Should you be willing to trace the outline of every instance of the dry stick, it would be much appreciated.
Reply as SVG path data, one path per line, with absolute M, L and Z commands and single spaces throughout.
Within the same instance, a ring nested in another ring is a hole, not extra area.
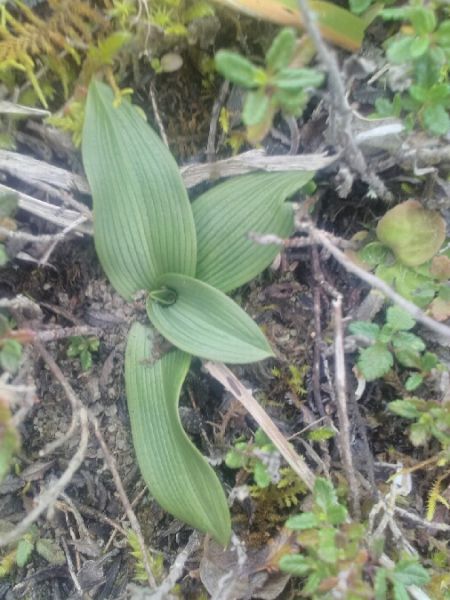
M 50 342 L 76 336 L 98 336 L 101 334 L 102 330 L 98 328 L 86 325 L 80 325 L 82 326 L 70 327 L 64 327 L 36 332 L 36 339 L 43 343 Z
M 221 86 L 218 96 L 215 101 L 213 106 L 208 137 L 206 154 L 208 162 L 212 162 L 216 153 L 216 143 L 217 127 L 221 109 L 224 103 L 230 87 L 230 83 L 228 81 L 224 81 Z
M 148 600 L 164 600 L 168 598 L 171 591 L 182 574 L 185 564 L 189 557 L 200 545 L 200 540 L 199 535 L 195 530 L 191 535 L 185 547 L 177 556 L 172 566 L 171 567 L 168 575 L 157 589 L 150 595 Z
M 78 593 L 81 597 L 83 594 L 83 590 L 78 579 L 73 563 L 67 543 L 64 537 L 61 537 L 61 541 L 66 558 L 67 565 L 71 578 Z
M 332 102 L 341 121 L 337 129 L 349 163 L 359 174 L 364 181 L 371 186 L 378 196 L 388 201 L 392 201 L 393 197 L 379 177 L 368 169 L 365 159 L 355 140 L 352 129 L 352 111 L 348 102 L 345 89 L 334 54 L 330 52 L 322 37 L 316 22 L 316 17 L 309 7 L 307 0 L 297 0 L 299 8 L 303 18 L 303 25 L 314 44 L 319 56 L 327 71 Z
M 335 342 L 335 382 L 337 405 L 337 411 L 339 423 L 339 440 L 340 452 L 346 477 L 350 487 L 350 499 L 352 507 L 353 517 L 358 520 L 361 518 L 360 496 L 359 487 L 353 465 L 350 441 L 350 426 L 347 409 L 347 396 L 343 331 L 342 312 L 342 296 L 339 294 L 337 298 L 333 300 L 334 316 Z
M 450 525 L 444 523 L 427 521 L 414 514 L 409 512 L 406 510 L 396 506 L 394 508 L 394 513 L 398 514 L 399 516 L 409 520 L 427 529 L 437 531 L 450 532 Z
M 224 386 L 227 391 L 241 403 L 275 445 L 288 464 L 294 471 L 305 483 L 310 490 L 314 489 L 315 476 L 302 457 L 298 455 L 292 446 L 286 439 L 267 414 L 252 395 L 251 391 L 246 388 L 227 366 L 221 363 L 208 361 L 203 364 L 207 372 Z
M 66 469 L 59 479 L 37 498 L 37 504 L 13 530 L 3 535 L 0 540 L 0 547 L 6 546 L 18 540 L 41 515 L 46 510 L 51 507 L 65 488 L 71 481 L 73 476 L 83 462 L 86 452 L 89 438 L 88 417 L 86 409 L 82 406 L 79 411 L 79 416 L 81 427 L 81 434 L 79 448 L 70 461 Z
M 312 237 L 329 251 L 332 256 L 350 272 L 356 275 L 371 286 L 376 288 L 406 311 L 415 319 L 439 335 L 450 339 L 450 327 L 438 322 L 424 313 L 420 308 L 397 293 L 387 284 L 376 276 L 360 267 L 349 259 L 330 239 L 327 233 L 310 225 L 306 225 L 305 228 L 311 237 Z
M 149 86 L 149 95 L 152 105 L 154 116 L 159 129 L 160 134 L 163 142 L 169 149 L 169 144 L 168 140 L 162 120 L 159 110 L 156 98 L 154 82 L 152 81 Z
M 119 474 L 117 468 L 115 460 L 108 448 L 104 439 L 100 431 L 97 419 L 91 415 L 91 421 L 94 425 L 94 432 L 102 450 L 106 463 L 111 473 L 121 501 L 126 512 L 132 528 L 137 537 L 142 556 L 142 560 L 144 565 L 150 587 L 155 589 L 156 583 L 148 559 L 148 552 L 145 544 L 140 525 L 129 500 L 126 493 Z

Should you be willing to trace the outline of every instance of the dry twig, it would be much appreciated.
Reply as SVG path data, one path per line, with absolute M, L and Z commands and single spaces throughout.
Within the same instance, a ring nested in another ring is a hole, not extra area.
M 333 301 L 334 313 L 335 343 L 335 384 L 337 404 L 337 410 L 339 425 L 339 433 L 338 437 L 339 441 L 340 452 L 346 477 L 348 481 L 350 490 L 350 499 L 352 507 L 353 517 L 359 521 L 361 515 L 359 485 L 354 470 L 351 450 L 350 437 L 350 424 L 347 409 L 347 390 L 346 381 L 343 327 L 342 316 L 342 296 L 339 294 L 337 298 Z
M 227 391 L 240 402 L 254 419 L 276 447 L 289 465 L 294 471 L 305 483 L 310 490 L 314 489 L 315 476 L 302 457 L 297 454 L 292 446 L 286 439 L 269 416 L 259 404 L 251 393 L 232 372 L 228 367 L 221 363 L 208 361 L 203 364 L 207 372 L 224 386 Z

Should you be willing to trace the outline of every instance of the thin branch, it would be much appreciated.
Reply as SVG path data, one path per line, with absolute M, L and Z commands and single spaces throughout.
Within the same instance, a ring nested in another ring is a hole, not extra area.
M 347 393 L 343 333 L 342 310 L 342 296 L 339 294 L 337 298 L 333 301 L 334 313 L 335 345 L 335 382 L 337 405 L 337 410 L 339 425 L 339 440 L 340 452 L 346 477 L 349 484 L 350 499 L 352 507 L 353 517 L 358 520 L 361 518 L 360 496 L 359 487 L 353 464 L 350 441 L 350 425 L 347 408 Z
M 270 439 L 293 470 L 305 483 L 310 490 L 314 489 L 315 476 L 302 457 L 297 454 L 293 447 L 287 440 L 268 415 L 252 395 L 251 391 L 246 388 L 227 366 L 221 363 L 216 363 L 208 361 L 204 363 L 205 370 L 214 378 L 221 383 L 228 392 L 241 403 Z
M 91 415 L 91 420 L 94 425 L 94 432 L 102 450 L 106 463 L 112 475 L 119 496 L 133 530 L 137 537 L 148 581 L 151 588 L 155 588 L 157 584 L 153 575 L 148 559 L 148 552 L 144 540 L 140 525 L 129 500 L 118 472 L 115 460 L 110 451 L 100 431 L 98 422 L 96 418 Z
M 316 22 L 316 17 L 310 8 L 307 0 L 297 0 L 299 8 L 303 18 L 304 27 L 315 46 L 320 59 L 325 67 L 327 72 L 332 101 L 340 122 L 336 124 L 335 132 L 341 143 L 346 155 L 347 161 L 358 173 L 361 177 L 379 196 L 387 201 L 392 201 L 393 197 L 379 177 L 368 168 L 364 157 L 356 142 L 352 129 L 352 111 L 347 99 L 346 91 L 340 73 L 338 64 L 334 54 L 328 48 L 322 37 Z
M 51 486 L 36 499 L 36 505 L 13 530 L 7 533 L 3 534 L 0 540 L 0 547 L 4 547 L 16 541 L 26 533 L 29 528 L 41 515 L 45 511 L 51 507 L 65 488 L 71 481 L 75 473 L 81 465 L 85 457 L 89 438 L 88 417 L 85 407 L 80 407 L 79 418 L 81 426 L 81 435 L 78 449 L 70 461 L 66 469 L 58 480 L 50 485 Z

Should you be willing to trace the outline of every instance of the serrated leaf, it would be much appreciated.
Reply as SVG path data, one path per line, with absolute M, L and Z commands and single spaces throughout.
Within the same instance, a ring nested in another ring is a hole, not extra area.
M 386 321 L 395 331 L 412 329 L 415 325 L 415 321 L 410 314 L 401 308 L 397 306 L 391 306 L 387 309 L 386 316 Z
M 413 585 L 422 586 L 429 582 L 430 577 L 425 568 L 415 559 L 405 559 L 399 561 L 394 568 L 394 576 L 396 581 L 401 583 L 406 586 Z
M 285 525 L 288 528 L 294 530 L 302 530 L 309 529 L 317 527 L 320 523 L 317 517 L 314 513 L 310 512 L 306 512 L 301 514 L 290 517 L 287 521 Z
M 375 600 L 386 600 L 387 594 L 387 570 L 384 568 L 379 568 L 376 572 L 374 586 Z
M 83 134 L 82 154 L 85 169 L 93 195 L 94 211 L 94 236 L 97 253 L 103 268 L 111 283 L 122 296 L 129 300 L 138 290 L 152 289 L 158 277 L 167 272 L 177 272 L 189 275 L 195 275 L 196 255 L 195 227 L 187 193 L 173 157 L 154 131 L 150 128 L 132 105 L 124 100 L 117 109 L 114 105 L 114 95 L 109 87 L 97 81 L 92 81 L 89 88 Z
M 36 549 L 37 553 L 49 563 L 53 565 L 61 565 L 65 563 L 66 559 L 65 555 L 63 551 L 57 542 L 46 538 L 42 538 L 37 540 L 36 545 Z
M 373 345 L 360 351 L 360 355 L 357 363 L 359 369 L 367 381 L 372 381 L 385 375 L 393 366 L 393 355 L 388 351 L 384 345 L 378 344 Z
M 125 361 L 125 377 L 127 398 L 134 446 L 142 475 L 151 493 L 164 509 L 188 524 L 210 534 L 222 545 L 227 545 L 231 533 L 230 518 L 226 498 L 217 476 L 197 449 L 188 438 L 182 428 L 178 411 L 179 393 L 190 365 L 190 357 L 181 351 L 172 351 L 154 362 L 155 343 L 153 331 L 136 322 L 129 333 Z
M 290 28 L 283 28 L 278 34 L 273 41 L 266 55 L 266 63 L 268 68 L 273 72 L 288 66 L 293 56 L 296 40 L 296 35 L 294 30 Z
M 286 572 L 298 577 L 302 577 L 311 570 L 311 566 L 310 561 L 304 557 L 300 555 L 286 555 L 281 558 L 279 565 L 282 572 Z
M 354 335 L 362 336 L 367 338 L 371 340 L 375 340 L 379 333 L 380 329 L 377 324 L 365 321 L 356 321 L 349 324 L 349 331 Z
M 388 403 L 388 409 L 398 415 L 404 418 L 410 419 L 414 419 L 419 417 L 421 413 L 417 409 L 414 403 L 408 400 L 396 400 Z
M 393 346 L 396 351 L 408 351 L 412 353 L 417 354 L 425 350 L 426 346 L 422 339 L 412 333 L 408 331 L 399 331 L 392 337 L 392 342 Z
M 336 530 L 332 528 L 325 528 L 319 531 L 319 543 L 317 551 L 319 558 L 323 561 L 327 563 L 333 564 L 337 561 L 339 552 L 335 542 L 336 534 Z
M 265 337 L 257 325 L 235 302 L 213 287 L 196 279 L 177 274 L 167 274 L 158 281 L 159 288 L 168 288 L 175 291 L 177 298 L 171 306 L 162 305 L 152 300 L 150 296 L 147 302 L 147 313 L 150 320 L 158 331 L 179 349 L 205 359 L 231 363 L 248 363 L 258 361 L 273 355 L 272 351 Z
M 408 391 L 413 391 L 417 389 L 423 382 L 423 376 L 419 373 L 414 373 L 408 377 L 405 383 L 405 389 Z
M 255 88 L 258 84 L 263 75 L 264 71 L 252 64 L 249 60 L 237 53 L 226 50 L 219 50 L 215 56 L 215 65 L 218 72 L 224 77 L 233 83 L 241 86 L 245 88 Z
M 248 282 L 269 266 L 281 249 L 276 245 L 262 245 L 248 239 L 249 232 L 255 232 L 259 234 L 274 234 L 282 238 L 288 237 L 293 232 L 293 215 L 292 206 L 285 202 L 287 198 L 308 183 L 313 177 L 313 172 L 289 173 L 259 173 L 234 178 L 211 189 L 195 200 L 192 206 L 197 233 L 198 257 L 196 277 L 224 292 L 228 292 Z
M 319 477 L 315 480 L 314 491 L 314 500 L 318 507 L 326 514 L 329 507 L 338 503 L 337 496 L 333 486 L 329 481 L 323 478 Z
M 423 208 L 421 204 L 414 200 L 408 200 L 389 210 L 378 223 L 376 231 L 379 239 L 382 243 L 391 248 L 400 262 L 407 266 L 419 266 L 432 258 L 438 251 L 445 239 L 446 225 L 445 221 L 438 212 Z
M 260 90 L 248 93 L 244 105 L 242 115 L 242 119 L 245 125 L 250 127 L 266 120 L 267 116 L 270 111 L 270 100 L 263 90 Z
M 395 580 L 394 579 L 393 586 L 393 594 L 394 600 L 410 600 L 410 597 L 406 589 L 403 584 Z
M 16 557 L 16 562 L 18 567 L 22 568 L 27 564 L 31 557 L 33 551 L 34 545 L 28 538 L 24 538 L 19 541 L 17 546 Z
M 346 507 L 340 504 L 334 504 L 327 509 L 327 516 L 328 522 L 332 525 L 339 525 L 343 523 L 347 519 L 348 513 Z

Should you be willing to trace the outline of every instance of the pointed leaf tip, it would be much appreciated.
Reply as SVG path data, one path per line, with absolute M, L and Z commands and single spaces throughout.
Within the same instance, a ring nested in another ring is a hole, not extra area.
M 215 473 L 185 433 L 181 425 L 178 410 L 178 404 L 181 387 L 189 368 L 190 357 L 183 352 L 173 351 L 152 362 L 154 347 L 152 330 L 136 322 L 129 332 L 125 361 L 125 377 L 127 397 L 134 446 L 142 475 L 151 493 L 163 508 L 177 518 L 202 531 L 208 533 L 218 542 L 224 546 L 228 544 L 231 534 L 230 515 L 224 491 Z
M 257 325 L 234 301 L 218 290 L 199 280 L 178 274 L 166 274 L 159 279 L 159 287 L 174 290 L 177 300 L 171 305 L 161 304 L 149 297 L 147 303 L 147 313 L 150 320 L 158 331 L 179 349 L 199 357 L 210 360 L 231 363 L 251 363 L 274 355 L 265 337 Z
M 118 108 L 114 106 L 114 96 L 112 90 L 103 83 L 93 80 L 89 86 L 83 135 L 82 153 L 84 166 L 92 192 L 94 212 L 94 236 L 97 253 L 104 270 L 115 289 L 128 300 L 139 290 L 152 288 L 160 274 L 173 271 L 194 276 L 196 265 L 196 232 L 189 200 L 176 163 L 169 151 L 134 107 L 124 99 Z

